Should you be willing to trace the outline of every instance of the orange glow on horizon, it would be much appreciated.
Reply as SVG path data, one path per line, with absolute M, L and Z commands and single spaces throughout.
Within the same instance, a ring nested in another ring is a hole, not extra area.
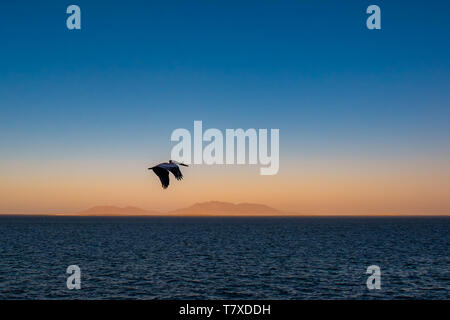
M 427 165 L 428 171 L 420 170 L 423 164 L 406 166 L 401 163 L 365 163 L 359 166 L 346 165 L 342 162 L 333 164 L 305 161 L 301 164 L 282 164 L 279 175 L 271 176 L 259 176 L 257 167 L 245 166 L 194 166 L 182 170 L 186 178 L 179 182 L 171 177 L 171 184 L 167 190 L 163 190 L 157 177 L 151 172 L 127 168 L 119 173 L 112 166 L 99 168 L 97 164 L 78 166 L 73 164 L 70 171 L 51 167 L 37 171 L 32 168 L 22 168 L 19 176 L 16 171 L 5 171 L 0 186 L 0 213 L 71 213 L 81 211 L 97 205 L 132 206 L 163 212 L 190 206 L 195 203 L 213 200 L 236 203 L 252 203 L 265 204 L 281 211 L 303 215 L 445 215 L 450 214 L 450 171 L 448 167 Z

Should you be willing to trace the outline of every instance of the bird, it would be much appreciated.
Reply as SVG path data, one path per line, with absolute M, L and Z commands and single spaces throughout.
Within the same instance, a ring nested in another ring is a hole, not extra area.
M 174 175 L 177 180 L 182 180 L 183 176 L 180 170 L 178 165 L 184 166 L 188 167 L 188 165 L 173 160 L 169 160 L 169 162 L 161 163 L 156 166 L 148 168 L 148 170 L 153 170 L 153 171 L 159 178 L 161 182 L 163 189 L 166 189 L 169 185 L 169 171 Z

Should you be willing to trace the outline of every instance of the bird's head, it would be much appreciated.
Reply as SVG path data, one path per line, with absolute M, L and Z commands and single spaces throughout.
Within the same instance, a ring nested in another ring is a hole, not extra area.
M 187 167 L 189 167 L 189 166 L 183 163 L 177 162 L 179 161 L 169 160 L 169 163 L 173 163 L 179 165 Z

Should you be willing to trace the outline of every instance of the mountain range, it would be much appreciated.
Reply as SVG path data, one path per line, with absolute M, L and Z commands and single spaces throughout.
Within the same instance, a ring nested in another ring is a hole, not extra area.
M 239 215 L 254 216 L 259 216 L 282 215 L 286 213 L 262 204 L 246 203 L 242 203 L 236 204 L 227 202 L 213 201 L 198 203 L 191 206 L 167 212 L 160 212 L 152 210 L 147 210 L 136 207 L 129 206 L 125 207 L 107 206 L 96 206 L 80 212 L 71 215 L 90 216 L 126 216 L 153 216 L 157 215 L 172 216 L 235 216 Z

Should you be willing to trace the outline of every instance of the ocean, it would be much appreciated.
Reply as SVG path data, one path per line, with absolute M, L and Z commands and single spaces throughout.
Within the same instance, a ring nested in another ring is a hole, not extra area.
M 0 299 L 450 299 L 450 217 L 445 217 L 272 217 L 88 217 L 0 216 Z M 69 290 L 65 284 L 69 275 L 66 270 L 69 265 L 78 265 L 81 271 L 81 289 Z M 369 290 L 366 285 L 367 278 L 366 269 L 373 264 L 380 267 L 381 289 Z

